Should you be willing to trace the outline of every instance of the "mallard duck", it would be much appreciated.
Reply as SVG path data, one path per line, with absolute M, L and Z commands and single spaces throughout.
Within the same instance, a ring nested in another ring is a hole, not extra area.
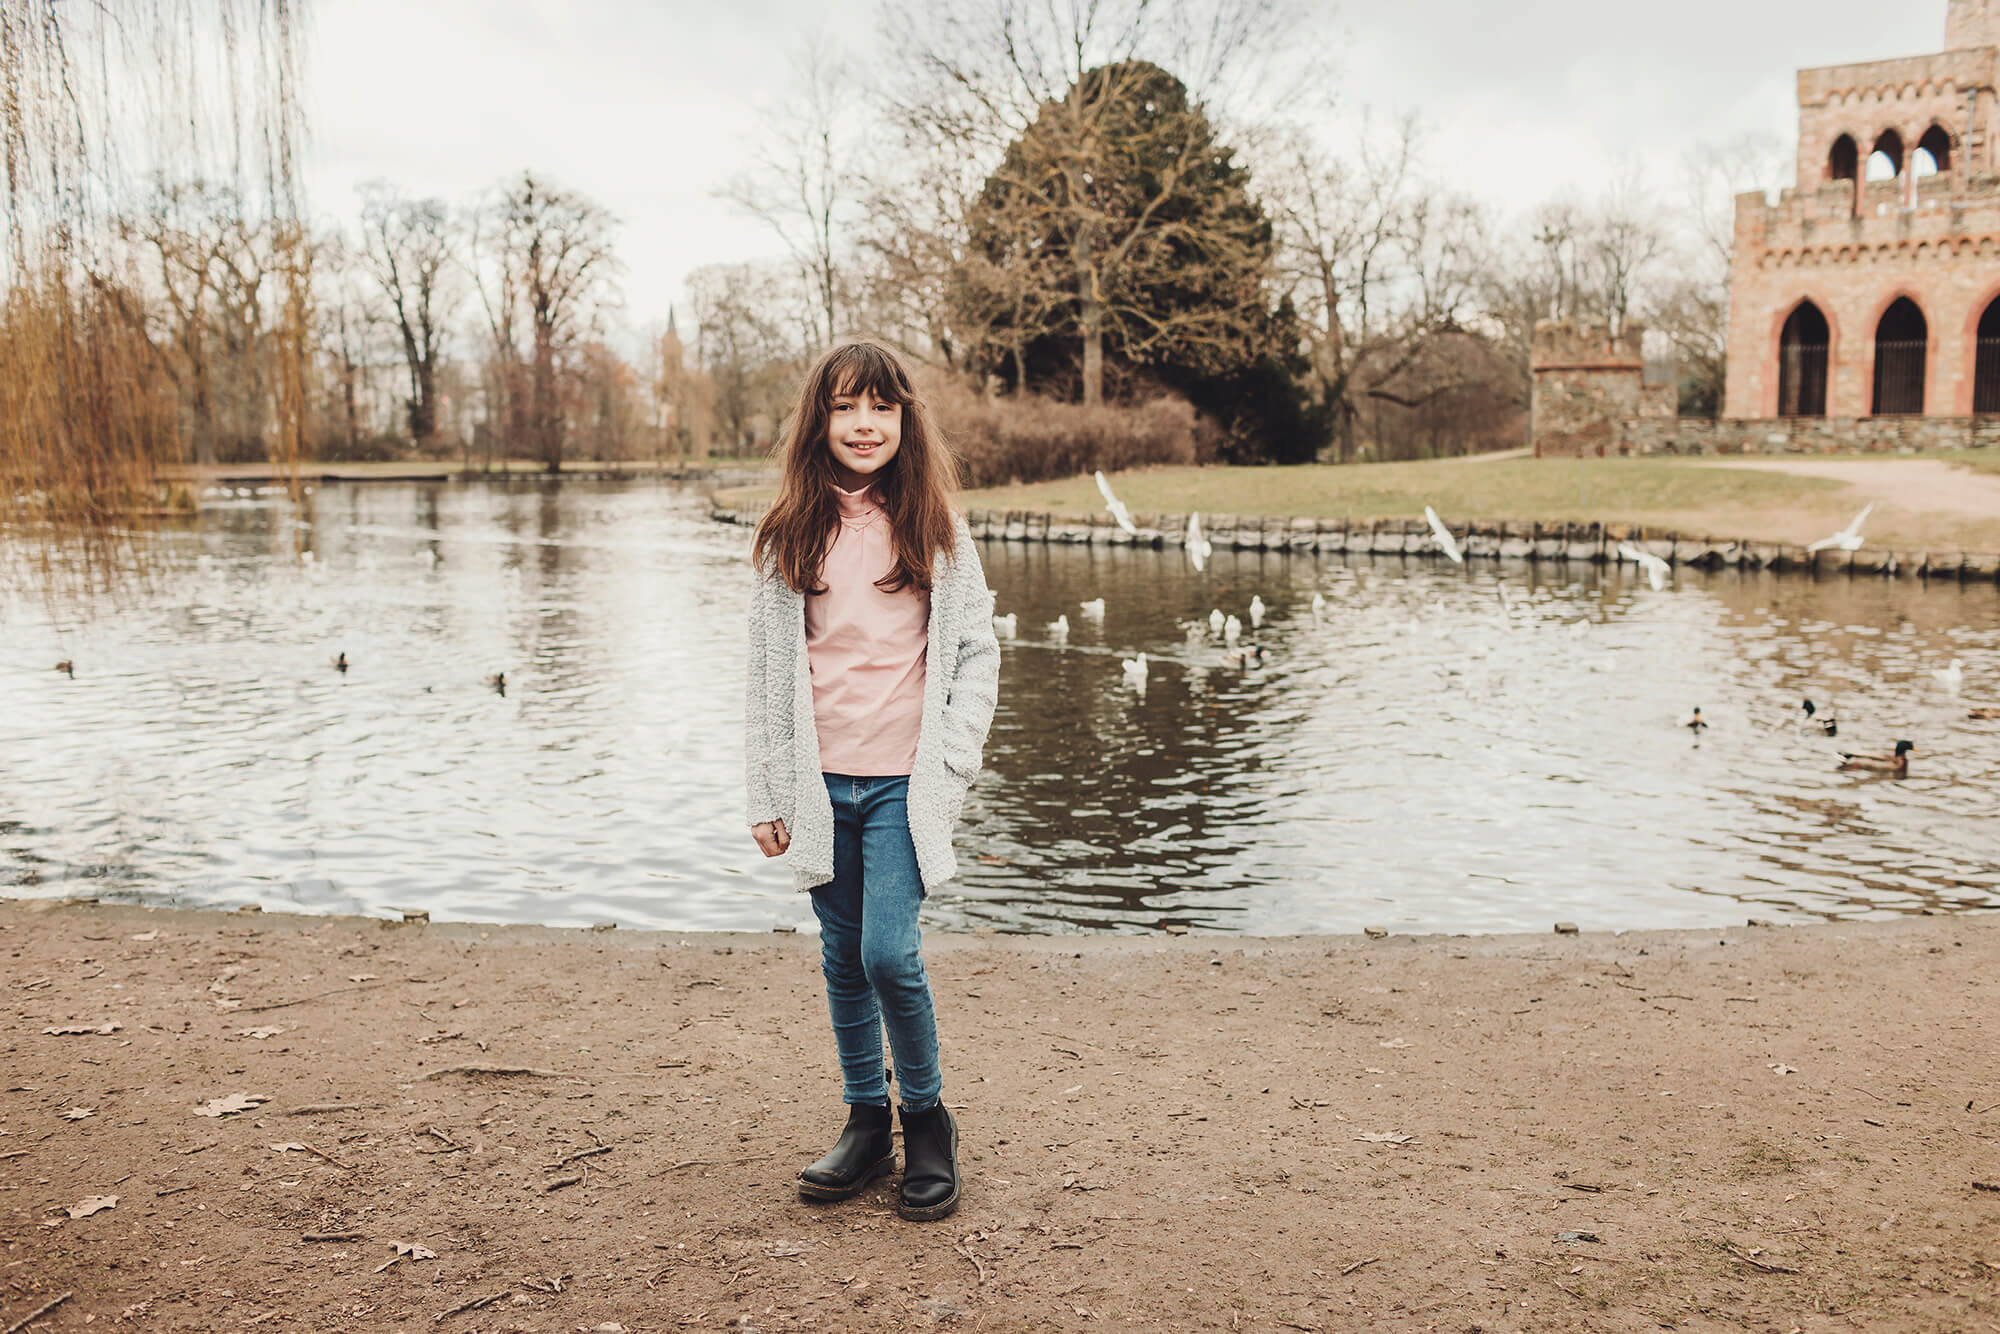
M 2000 707 L 1975 707 L 1969 711 L 1968 718 L 1975 720 L 2000 720 Z
M 1914 743 L 1908 740 L 1898 740 L 1894 755 L 1842 753 L 1842 761 L 1838 768 L 1842 770 L 1861 770 L 1886 773 L 1902 776 L 1908 772 L 1910 754 L 1914 748 Z
M 1258 668 L 1267 664 L 1268 652 L 1262 645 L 1252 642 L 1225 651 L 1223 660 L 1226 665 L 1247 668 Z
M 1684 726 L 1698 735 L 1700 731 L 1710 726 L 1704 719 L 1700 707 L 1695 707 L 1692 712 L 1692 716 L 1684 722 Z
M 330 663 L 337 672 L 346 673 L 349 669 L 349 663 L 344 651 L 340 651 Z
M 506 673 L 502 671 L 487 676 L 484 680 L 484 684 L 498 693 L 504 695 L 506 688 Z
M 1830 737 L 1837 735 L 1838 726 L 1836 718 L 1830 710 L 1822 712 L 1817 710 L 1813 700 L 1808 698 L 1803 701 L 1803 710 L 1807 725 L 1816 729 Z
M 73 661 L 69 659 L 64 659 L 55 664 L 54 670 L 63 673 L 70 678 L 74 679 L 74 672 Z

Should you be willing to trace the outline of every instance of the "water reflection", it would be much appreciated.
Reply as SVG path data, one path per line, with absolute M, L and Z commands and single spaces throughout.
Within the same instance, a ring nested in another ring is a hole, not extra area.
M 2000 775 L 2000 724 L 1967 720 L 1965 704 L 2000 697 L 2000 596 L 1988 587 L 1682 571 L 1664 594 L 1611 570 L 1218 552 L 1200 577 L 1174 552 L 989 544 L 988 576 L 1020 630 L 1003 648 L 1002 707 L 960 838 L 962 879 L 932 899 L 932 921 L 1036 931 L 1150 930 L 1172 923 L 1243 932 L 1534 929 L 1564 918 L 1598 929 L 1981 908 L 2000 905 L 2000 837 L 1989 831 Z M 38 603 L 8 605 L 0 677 L 0 881 L 6 892 L 372 912 L 423 906 L 439 917 L 741 929 L 810 922 L 808 907 L 747 839 L 739 795 L 745 532 L 708 523 L 697 494 L 670 486 L 355 486 L 318 492 L 303 526 L 269 499 L 206 511 L 200 532 L 172 540 L 172 571 L 130 606 L 59 626 Z M 1909 779 L 1836 773 L 1837 749 L 1886 749 L 1901 735 L 1919 745 Z M 1236 614 L 1270 657 L 1261 669 L 1228 665 L 1206 622 L 1212 608 Z M 1837 741 L 1807 731 L 1796 708 L 1808 694 L 1841 716 Z M 1966 697 L 1947 697 L 1929 672 L 1954 656 L 1966 661 Z M 1127 684 L 1118 662 L 1143 649 L 1152 667 L 1143 693 Z M 1678 725 L 1696 705 L 1712 726 L 1697 739 Z M 1247 626 L 1253 593 L 1271 607 L 1261 629 Z M 77 662 L 75 681 L 48 670 L 60 657 Z M 1061 643 L 1045 627 L 1062 613 L 1072 628 Z

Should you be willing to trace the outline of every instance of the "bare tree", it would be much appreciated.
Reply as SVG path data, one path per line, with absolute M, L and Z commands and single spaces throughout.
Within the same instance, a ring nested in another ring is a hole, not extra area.
M 1595 287 L 1595 304 L 1601 309 L 1612 337 L 1619 337 L 1638 296 L 1638 286 L 1666 251 L 1666 237 L 1659 221 L 1658 210 L 1636 166 L 1627 163 L 1609 183 L 1592 218 L 1583 248 L 1585 272 Z
M 802 285 L 811 294 L 808 340 L 812 346 L 825 347 L 847 326 L 842 319 L 847 306 L 841 255 L 861 189 L 853 145 L 854 88 L 838 78 L 843 56 L 822 37 L 816 37 L 793 59 L 788 95 L 768 116 L 759 136 L 753 167 L 729 180 L 718 192 L 729 202 L 768 225 L 781 239 L 797 268 Z
M 529 171 L 476 214 L 470 232 L 475 277 L 495 347 L 511 440 L 554 472 L 560 470 L 564 439 L 564 416 L 558 382 L 558 361 L 573 347 L 611 296 L 610 284 L 618 267 L 610 236 L 616 221 L 590 198 L 549 184 Z
M 383 183 L 373 183 L 363 188 L 362 227 L 367 265 L 386 302 L 389 318 L 400 340 L 409 380 L 407 416 L 410 435 L 420 450 L 431 443 L 438 431 L 437 372 L 451 314 L 462 294 L 457 282 L 457 226 L 444 202 L 435 198 L 409 199 Z
M 696 346 L 701 367 L 713 379 L 715 416 L 734 452 L 741 452 L 757 442 L 759 422 L 774 425 L 783 412 L 803 350 L 794 336 L 796 301 L 780 274 L 752 264 L 713 264 L 691 272 L 687 285 L 697 324 Z

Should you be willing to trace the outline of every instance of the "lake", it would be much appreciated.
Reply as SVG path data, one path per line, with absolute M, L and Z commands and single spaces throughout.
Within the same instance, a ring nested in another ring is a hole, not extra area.
M 1559 919 L 1593 930 L 1952 912 L 2000 907 L 2000 723 L 1968 720 L 1969 704 L 2000 704 L 2000 593 L 1990 586 L 1680 569 L 1663 592 L 1617 568 L 1221 551 L 1196 575 L 1180 550 L 987 544 L 981 548 L 1000 609 L 1019 618 L 1002 651 L 1001 709 L 959 833 L 960 880 L 931 896 L 925 921 L 940 928 L 1067 932 L 1546 931 Z M 196 530 L 164 536 L 154 579 L 62 613 L 19 593 L 0 605 L 0 894 L 384 915 L 424 908 L 435 918 L 700 929 L 811 928 L 810 904 L 755 850 L 742 819 L 742 669 L 748 530 L 714 523 L 693 486 L 539 481 L 326 486 L 307 498 L 303 523 L 280 498 L 208 502 Z M 1887 750 L 1905 736 L 1918 746 L 1908 779 L 1838 772 L 1836 749 Z M 1231 666 L 1206 626 L 1210 608 L 1237 614 L 1269 655 L 1262 667 Z M 1800 725 L 1805 696 L 1838 712 L 1837 740 Z M 1128 684 L 1120 660 L 1144 650 L 1151 665 L 1143 692 Z M 1965 664 L 1962 696 L 1932 676 L 1953 657 Z M 1698 705 L 1711 725 L 1697 736 L 1680 725 Z M 1253 594 L 1270 607 L 1262 628 L 1248 627 Z

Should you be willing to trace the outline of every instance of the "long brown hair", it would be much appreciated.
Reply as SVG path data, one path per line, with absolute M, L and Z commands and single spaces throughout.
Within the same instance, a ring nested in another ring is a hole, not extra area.
M 819 571 L 839 521 L 834 462 L 828 443 L 831 401 L 839 395 L 863 395 L 902 406 L 899 450 L 873 477 L 873 496 L 889 520 L 895 563 L 877 585 L 890 593 L 909 587 L 929 590 L 933 556 L 955 549 L 952 499 L 957 488 L 957 463 L 945 438 L 932 421 L 903 361 L 890 347 L 872 340 L 860 339 L 838 343 L 819 358 L 802 383 L 797 404 L 779 433 L 780 488 L 775 500 L 757 527 L 752 560 L 761 570 L 771 562 L 790 587 L 804 593 L 821 592 Z

